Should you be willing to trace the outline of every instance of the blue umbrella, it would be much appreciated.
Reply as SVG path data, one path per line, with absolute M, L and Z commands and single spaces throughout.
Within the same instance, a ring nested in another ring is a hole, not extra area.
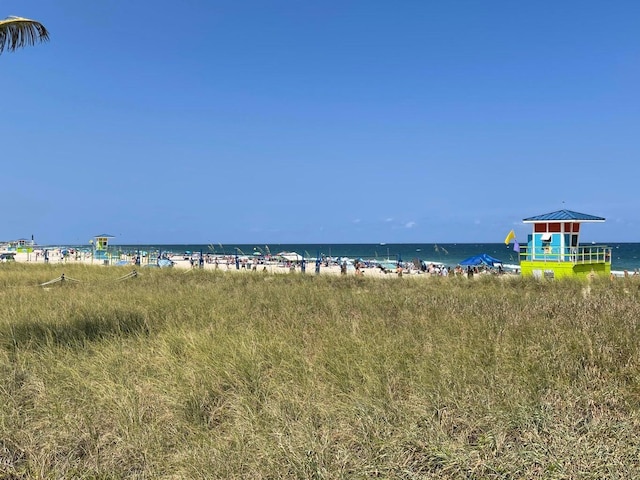
M 502 264 L 502 261 L 491 256 L 485 253 L 470 257 L 458 263 L 462 266 L 475 266 L 483 264 L 493 267 L 497 264 Z

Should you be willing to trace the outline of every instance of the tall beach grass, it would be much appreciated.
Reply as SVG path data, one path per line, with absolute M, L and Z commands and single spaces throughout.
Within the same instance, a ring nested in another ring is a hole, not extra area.
M 203 478 L 299 479 L 380 478 L 640 478 L 640 283 L 635 278 L 586 282 L 485 278 L 382 279 L 304 275 L 142 269 L 136 277 L 122 278 L 130 269 L 81 266 L 0 264 L 0 478 Z M 63 273 L 70 280 L 39 286 Z

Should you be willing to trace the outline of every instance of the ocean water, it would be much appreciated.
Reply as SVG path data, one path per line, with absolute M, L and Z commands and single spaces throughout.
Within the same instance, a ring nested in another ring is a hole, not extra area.
M 275 254 L 283 251 L 299 253 L 307 258 L 314 258 L 318 255 L 366 259 L 411 261 L 416 258 L 428 262 L 438 262 L 453 266 L 471 256 L 486 253 L 503 261 L 505 265 L 518 266 L 518 254 L 513 250 L 513 246 L 502 243 L 487 243 L 397 244 L 388 244 L 218 244 L 165 244 L 143 245 L 109 245 L 114 249 L 129 253 L 138 251 L 155 252 L 171 252 L 177 254 L 186 252 L 225 255 L 231 255 L 237 253 L 241 255 L 252 255 L 256 252 Z M 640 243 L 607 243 L 612 249 L 612 270 L 621 272 L 625 270 L 632 271 L 640 268 Z

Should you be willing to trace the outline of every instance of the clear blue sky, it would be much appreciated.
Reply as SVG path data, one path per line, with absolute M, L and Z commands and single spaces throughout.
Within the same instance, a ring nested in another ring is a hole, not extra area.
M 587 226 L 581 240 L 640 242 L 640 166 L 640 0 L 484 1 L 303 1 L 225 0 L 140 1 L 4 0 L 0 17 L 14 15 L 40 20 L 50 30 L 51 42 L 0 55 L 3 114 L 1 129 L 3 168 L 0 198 L 4 209 L 0 240 L 35 237 L 39 243 L 86 243 L 97 233 L 113 233 L 115 243 L 254 243 L 501 242 L 512 227 L 521 239 L 531 230 L 521 219 L 565 208 L 607 218 L 605 224 Z

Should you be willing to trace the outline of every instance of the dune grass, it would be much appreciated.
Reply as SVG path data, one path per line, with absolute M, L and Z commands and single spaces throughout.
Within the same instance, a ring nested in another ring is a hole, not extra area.
M 0 265 L 0 478 L 204 478 L 299 479 L 378 478 L 631 478 L 640 476 L 640 283 L 634 279 L 541 282 L 523 279 L 382 279 L 346 277 L 142 269 L 136 278 L 121 279 L 130 269 L 76 266 Z M 37 286 L 62 274 L 73 280 Z

